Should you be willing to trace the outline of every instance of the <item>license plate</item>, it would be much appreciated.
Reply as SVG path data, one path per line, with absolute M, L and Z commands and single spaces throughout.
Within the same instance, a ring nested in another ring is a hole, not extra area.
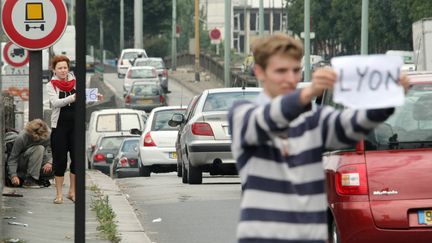
M 145 100 L 139 100 L 138 103 L 141 104 L 152 104 L 153 102 L 153 100 L 147 100 L 149 99 Z
M 170 152 L 169 154 L 169 158 L 172 159 L 177 159 L 177 155 L 176 152 Z
M 420 225 L 432 225 L 432 210 L 419 210 L 418 213 L 418 220 Z

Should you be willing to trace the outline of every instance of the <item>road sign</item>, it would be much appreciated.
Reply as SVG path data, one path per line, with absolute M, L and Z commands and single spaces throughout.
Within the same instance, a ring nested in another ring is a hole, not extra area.
M 8 42 L 5 46 L 3 52 L 3 56 L 6 62 L 10 65 L 14 67 L 20 67 L 26 65 L 29 61 L 29 52 L 21 47 L 20 47 L 15 44 L 11 42 Z
M 210 39 L 213 40 L 220 40 L 221 38 L 221 31 L 217 28 L 215 28 L 211 30 L 209 34 L 210 35 Z
M 32 50 L 41 50 L 47 48 L 55 43 L 62 35 L 66 28 L 68 16 L 66 6 L 62 0 L 40 0 L 32 2 L 16 0 L 6 0 L 3 6 L 2 15 L 2 22 L 3 28 L 6 34 L 12 42 L 25 49 Z
M 314 39 L 315 37 L 315 32 L 310 32 L 310 39 Z M 303 37 L 303 40 L 305 36 L 304 32 L 301 32 L 300 35 L 302 39 Z

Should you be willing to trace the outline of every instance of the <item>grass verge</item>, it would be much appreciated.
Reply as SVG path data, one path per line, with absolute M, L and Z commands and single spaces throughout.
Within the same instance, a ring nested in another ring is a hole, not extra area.
M 115 214 L 109 204 L 108 196 L 103 196 L 100 190 L 96 185 L 92 185 L 89 190 L 93 191 L 96 195 L 96 199 L 92 200 L 91 207 L 92 210 L 95 211 L 98 220 L 100 224 L 97 229 L 101 232 L 103 237 L 108 240 L 114 243 L 119 243 L 120 239 L 118 236 L 117 226 L 115 223 Z

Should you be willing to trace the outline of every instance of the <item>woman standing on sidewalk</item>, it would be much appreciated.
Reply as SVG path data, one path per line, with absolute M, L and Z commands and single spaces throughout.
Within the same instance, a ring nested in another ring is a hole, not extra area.
M 69 72 L 70 65 L 70 61 L 68 57 L 61 55 L 57 55 L 52 58 L 52 68 L 54 74 L 50 82 L 46 84 L 47 91 L 52 108 L 51 119 L 51 124 L 52 130 L 51 137 L 51 141 L 53 164 L 55 178 L 56 194 L 54 201 L 55 205 L 63 203 L 63 197 L 62 190 L 64 179 L 64 174 L 66 170 L 68 161 L 67 156 L 68 151 L 71 160 L 70 167 L 70 186 L 67 198 L 75 203 L 75 188 L 76 182 L 75 165 L 74 124 L 76 92 L 75 87 L 76 80 L 73 74 Z

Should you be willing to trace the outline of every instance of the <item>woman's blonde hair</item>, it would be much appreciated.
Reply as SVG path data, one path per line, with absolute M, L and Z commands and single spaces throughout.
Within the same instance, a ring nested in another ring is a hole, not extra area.
M 301 42 L 295 39 L 288 35 L 282 33 L 278 33 L 268 36 L 259 38 L 253 43 L 252 48 L 255 60 L 255 64 L 260 66 L 264 69 L 266 69 L 269 59 L 276 54 L 280 54 L 294 59 L 298 61 L 301 61 L 303 54 L 303 47 Z
M 47 125 L 43 120 L 39 119 L 35 119 L 33 120 L 28 122 L 25 127 L 25 131 L 31 136 L 33 141 L 37 141 L 44 140 L 48 139 L 49 135 L 49 129 Z

